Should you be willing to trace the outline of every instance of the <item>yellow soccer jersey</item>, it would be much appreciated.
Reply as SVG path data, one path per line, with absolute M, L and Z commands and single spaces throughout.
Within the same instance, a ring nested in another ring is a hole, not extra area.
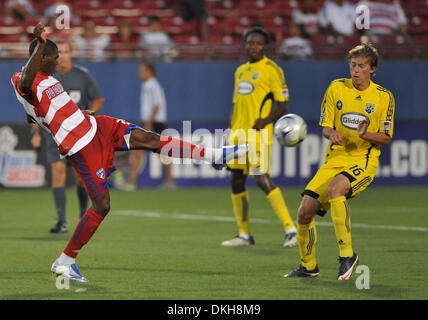
M 273 101 L 283 102 L 288 100 L 288 90 L 282 69 L 274 62 L 265 56 L 260 61 L 253 63 L 248 62 L 238 67 L 235 73 L 235 77 L 234 96 L 233 100 L 234 106 L 231 124 L 232 133 L 238 129 L 242 129 L 247 130 L 252 128 L 256 119 L 267 117 L 271 112 L 272 105 Z M 271 144 L 273 124 L 269 124 L 264 128 L 268 130 L 268 143 Z
M 330 159 L 337 157 L 343 160 L 342 156 L 349 157 L 374 157 L 378 158 L 380 154 L 380 147 L 362 139 L 358 135 L 357 128 L 359 123 L 367 117 L 371 120 L 368 128 L 368 132 L 375 133 L 380 132 L 387 133 L 391 138 L 393 134 L 395 103 L 393 95 L 390 91 L 370 81 L 369 87 L 363 91 L 359 91 L 353 86 L 352 79 L 339 79 L 332 82 L 326 92 L 323 100 L 321 110 L 320 125 L 324 127 L 331 127 L 343 135 L 343 141 L 341 146 L 329 144 L 327 150 L 327 157 Z

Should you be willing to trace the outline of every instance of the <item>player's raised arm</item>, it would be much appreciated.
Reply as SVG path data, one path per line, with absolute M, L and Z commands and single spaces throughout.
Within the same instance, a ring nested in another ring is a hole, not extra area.
M 40 70 L 42 59 L 43 52 L 46 44 L 46 32 L 42 23 L 38 23 L 34 29 L 33 33 L 38 40 L 37 46 L 33 53 L 29 59 L 23 70 L 22 78 L 19 84 L 19 89 L 24 93 L 29 93 L 34 80 L 37 74 Z

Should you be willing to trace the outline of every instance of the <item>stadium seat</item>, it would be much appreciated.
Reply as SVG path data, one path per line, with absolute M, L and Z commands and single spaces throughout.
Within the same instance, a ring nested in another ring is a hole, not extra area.
M 193 35 L 172 35 L 172 38 L 175 43 L 180 44 L 188 45 L 193 44 L 199 44 L 200 42 L 199 38 Z
M 428 25 L 409 25 L 407 31 L 408 33 L 412 35 L 416 35 L 427 34 L 428 32 Z
M 382 45 L 389 45 L 402 44 L 407 41 L 405 39 L 403 36 L 397 36 L 393 35 L 391 36 L 383 36 L 379 38 L 379 43 Z
M 310 41 L 312 42 L 310 43 L 317 44 L 327 44 L 329 43 L 327 37 L 328 36 L 320 35 L 316 35 L 312 37 L 311 37 Z
M 210 36 L 209 34 L 207 41 L 208 43 L 219 44 L 223 44 L 224 42 L 224 36 L 220 34 L 211 34 Z
M 0 26 L 16 26 L 20 25 L 20 23 L 14 19 L 10 17 L 0 17 Z
M 28 41 L 28 36 L 27 38 L 26 34 L 0 34 L 0 42 L 24 42 Z
M 95 23 L 95 25 L 100 26 L 112 26 L 117 24 L 117 20 L 118 21 L 120 20 L 116 18 L 111 16 L 106 16 L 108 17 L 82 17 L 82 23 L 89 21 L 91 21 Z
M 110 15 L 110 13 L 108 9 L 104 8 L 99 8 L 101 9 L 86 9 L 77 13 L 82 17 L 106 17 Z
M 428 35 L 418 35 L 413 37 L 413 41 L 416 43 L 425 44 L 428 46 Z
M 84 0 L 76 0 L 70 3 L 72 6 L 73 11 L 77 12 L 81 12 L 85 10 L 94 9 L 99 9 L 106 8 L 105 4 L 102 4 L 102 2 L 98 0 L 92 0 L 88 1 Z
M 351 36 L 345 37 L 345 43 L 349 44 L 356 45 L 361 43 L 361 37 L 357 35 L 353 36 Z
M 268 32 L 284 32 L 286 31 L 286 27 L 288 24 L 286 19 L 282 17 L 278 16 L 267 16 L 269 17 L 264 17 L 260 19 L 260 21 Z
M 264 17 L 271 16 L 274 12 L 274 7 L 270 6 L 268 2 L 264 0 L 255 0 L 253 1 L 241 1 L 239 8 L 240 13 L 245 16 L 252 17 Z

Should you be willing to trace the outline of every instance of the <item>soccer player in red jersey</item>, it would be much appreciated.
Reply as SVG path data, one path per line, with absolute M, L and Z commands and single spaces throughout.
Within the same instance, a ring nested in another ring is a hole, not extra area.
M 216 169 L 223 168 L 231 160 L 245 155 L 248 150 L 248 145 L 234 146 L 228 146 L 220 148 L 204 148 L 181 140 L 147 131 L 127 121 L 106 116 L 98 116 L 87 110 L 83 111 L 75 104 L 64 90 L 59 81 L 52 76 L 58 63 L 58 48 L 54 42 L 46 38 L 46 33 L 43 25 L 39 23 L 34 30 L 35 38 L 30 45 L 30 57 L 23 70 L 16 72 L 11 79 L 18 100 L 23 105 L 26 112 L 28 121 L 37 123 L 41 127 L 50 132 L 60 152 L 61 156 L 69 159 L 73 167 L 84 183 L 92 201 L 92 205 L 81 218 L 73 234 L 64 251 L 52 265 L 51 270 L 55 274 L 64 276 L 76 281 L 84 282 L 88 281 L 80 272 L 75 263 L 75 259 L 83 246 L 88 242 L 110 210 L 110 199 L 107 180 L 110 173 L 115 170 L 113 162 L 114 152 L 120 150 L 144 149 L 174 157 L 199 159 L 212 162 Z

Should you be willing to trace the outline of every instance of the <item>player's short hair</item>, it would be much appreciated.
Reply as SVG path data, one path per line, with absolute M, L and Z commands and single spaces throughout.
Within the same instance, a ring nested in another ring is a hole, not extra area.
M 377 67 L 379 58 L 379 55 L 377 49 L 375 48 L 370 44 L 369 44 L 363 43 L 365 44 L 360 44 L 351 49 L 348 53 L 348 60 L 349 62 L 352 58 L 359 57 L 365 57 L 369 59 L 370 61 L 370 66 L 373 67 Z
M 149 60 L 145 59 L 143 59 L 142 61 L 141 59 L 140 65 L 144 65 L 145 66 L 151 71 L 153 75 L 156 75 L 157 70 L 156 69 L 155 63 Z
M 265 44 L 269 44 L 269 36 L 267 32 L 261 27 L 259 26 L 257 26 L 250 29 L 250 30 L 245 33 L 244 38 L 245 42 L 246 42 L 249 36 L 253 34 L 257 34 L 261 35 L 264 39 L 265 40 Z
M 46 40 L 46 44 L 43 51 L 43 55 L 53 55 L 57 53 L 58 52 L 58 48 L 56 44 L 52 40 L 48 39 Z M 30 56 L 32 55 L 37 45 L 38 41 L 38 39 L 34 39 L 30 44 L 29 48 L 29 52 Z
M 71 41 L 67 39 L 60 39 L 56 40 L 56 45 L 63 44 L 67 44 L 69 47 L 70 51 L 74 50 L 73 49 L 73 47 Z
M 161 22 L 161 18 L 159 16 L 155 15 L 150 15 L 148 18 L 148 23 L 150 24 L 156 22 L 160 23 Z

